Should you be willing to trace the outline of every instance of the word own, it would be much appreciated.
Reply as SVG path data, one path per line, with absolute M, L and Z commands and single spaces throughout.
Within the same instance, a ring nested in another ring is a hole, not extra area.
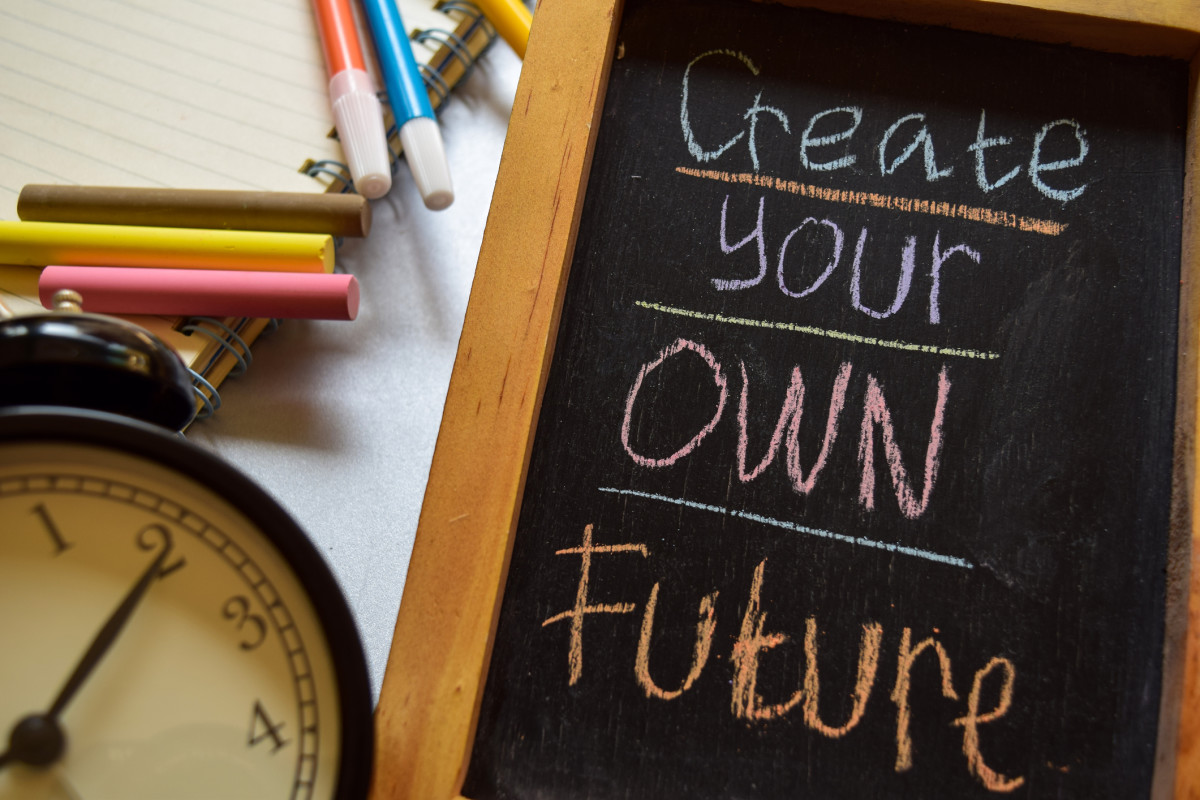
M 625 451 L 636 464 L 652 468 L 672 467 L 691 454 L 721 421 L 728 401 L 728 379 L 721 365 L 705 345 L 680 337 L 641 367 L 627 395 L 620 437 Z M 637 413 L 640 392 L 648 375 L 666 363 L 689 353 L 699 357 L 709 369 L 718 393 L 713 415 L 705 425 L 667 456 L 653 457 L 636 450 L 632 441 L 633 421 Z M 875 376 L 868 373 L 858 445 L 858 461 L 861 471 L 858 501 L 867 510 L 875 509 L 875 455 L 877 434 L 881 438 L 892 485 L 901 513 L 911 520 L 919 517 L 928 509 L 938 474 L 943 442 L 943 426 L 951 383 L 944 364 L 937 378 L 934 407 L 924 459 L 924 478 L 921 492 L 916 491 L 906 469 L 882 386 Z M 808 495 L 814 488 L 836 441 L 853 365 L 844 361 L 835 379 L 820 452 L 807 471 L 799 461 L 799 426 L 804 410 L 805 385 L 799 366 L 793 367 L 787 392 L 766 452 L 756 466 L 748 466 L 748 434 L 749 378 L 743 361 L 738 360 L 742 380 L 737 419 L 738 428 L 737 469 L 741 482 L 755 481 L 774 460 L 783 444 L 786 448 L 786 469 L 795 493 Z

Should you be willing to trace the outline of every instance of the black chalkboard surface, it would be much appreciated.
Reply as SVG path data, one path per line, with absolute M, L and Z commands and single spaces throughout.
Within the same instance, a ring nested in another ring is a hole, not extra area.
M 630 0 L 623 15 L 554 356 L 543 401 L 464 793 L 469 798 L 721 798 L 1146 797 L 1150 790 L 1161 688 L 1175 381 L 1187 65 L 750 3 Z

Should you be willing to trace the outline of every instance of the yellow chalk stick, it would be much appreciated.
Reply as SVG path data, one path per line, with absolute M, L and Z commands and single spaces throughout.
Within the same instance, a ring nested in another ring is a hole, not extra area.
M 0 263 L 32 266 L 77 265 L 140 267 L 174 267 L 200 269 L 232 269 L 326 273 L 333 272 L 334 248 L 332 237 L 322 234 L 290 233 L 47 222 L 0 221 Z

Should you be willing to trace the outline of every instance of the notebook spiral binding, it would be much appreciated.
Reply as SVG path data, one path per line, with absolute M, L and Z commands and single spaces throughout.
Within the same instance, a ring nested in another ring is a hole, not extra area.
M 478 7 L 469 0 L 441 0 L 435 8 L 458 22 L 452 30 L 440 28 L 414 31 L 410 36 L 413 41 L 436 50 L 431 58 L 420 66 L 425 84 L 430 94 L 431 104 L 438 111 L 447 100 L 454 86 L 468 75 L 479 57 L 497 37 L 497 32 Z M 246 371 L 252 362 L 250 345 L 260 333 L 278 328 L 279 320 L 231 319 L 222 320 L 209 317 L 189 317 L 176 327 L 182 334 L 209 337 L 215 345 L 209 357 L 199 369 L 190 369 L 197 405 L 197 420 L 211 417 L 221 406 L 221 397 L 216 387 L 223 378 L 236 376 Z M 328 185 L 327 191 L 353 192 L 354 188 L 347 165 L 335 160 L 309 160 L 300 171 Z M 380 93 L 389 125 L 388 140 L 393 172 L 397 171 L 402 152 L 398 131 L 386 102 L 386 94 Z
M 211 338 L 217 346 L 199 370 L 189 368 L 197 404 L 196 420 L 210 418 L 221 406 L 221 397 L 214 385 L 224 378 L 240 375 L 248 369 L 253 360 L 251 350 L 244 337 L 249 338 L 252 328 L 254 337 L 265 330 L 272 330 L 278 326 L 278 320 L 271 319 L 260 325 L 250 319 L 221 320 L 210 317 L 189 317 L 178 326 L 178 330 L 187 335 L 199 335 Z
M 430 94 L 431 104 L 438 111 L 447 100 L 454 86 L 469 75 L 478 58 L 497 39 L 497 32 L 478 7 L 469 0 L 443 0 L 435 7 L 451 19 L 458 18 L 459 22 L 453 30 L 439 28 L 413 31 L 410 37 L 413 42 L 438 49 L 427 62 L 420 65 L 424 82 Z M 234 377 L 246 371 L 252 362 L 251 343 L 261 332 L 273 330 L 279 326 L 279 320 L 229 319 L 221 320 L 209 317 L 189 317 L 176 327 L 182 334 L 209 337 L 217 345 L 200 369 L 190 369 L 197 405 L 197 420 L 211 417 L 221 406 L 222 400 L 216 386 L 225 377 Z M 354 188 L 348 166 L 336 160 L 308 161 L 300 171 L 329 185 L 327 191 L 353 192 Z M 379 94 L 385 108 L 392 171 L 397 171 L 402 153 L 398 129 L 391 117 L 384 92 Z
M 469 0 L 443 0 L 435 7 L 443 13 L 460 15 L 462 21 L 452 30 L 439 28 L 413 31 L 410 36 L 411 41 L 428 46 L 437 46 L 437 50 L 428 62 L 419 65 L 433 107 L 437 112 L 447 100 L 454 86 L 468 76 L 479 57 L 497 39 L 497 32 L 478 7 Z M 343 193 L 355 191 L 348 166 L 341 162 L 327 159 L 307 162 L 302 171 L 317 180 L 330 180 L 329 190 Z M 393 175 L 398 169 L 402 150 L 399 138 L 399 131 L 392 118 L 385 92 L 379 92 L 385 111 L 385 118 L 388 123 L 387 136 Z M 336 137 L 336 131 L 330 135 Z

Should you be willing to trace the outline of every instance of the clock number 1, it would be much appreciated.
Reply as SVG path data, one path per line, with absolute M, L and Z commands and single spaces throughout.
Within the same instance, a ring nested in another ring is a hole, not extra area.
M 52 517 L 44 504 L 40 503 L 33 507 L 32 511 L 41 521 L 46 531 L 49 535 L 55 547 L 55 551 L 54 555 L 59 555 L 64 551 L 73 546 L 73 543 L 66 541 Z

